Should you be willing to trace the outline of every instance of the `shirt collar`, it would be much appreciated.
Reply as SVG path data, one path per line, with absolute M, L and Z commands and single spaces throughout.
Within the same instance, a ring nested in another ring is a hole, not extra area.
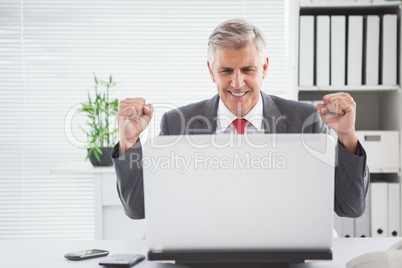
M 225 131 L 237 117 L 227 108 L 221 99 L 219 99 L 219 103 L 217 113 L 217 126 L 221 128 L 220 129 L 221 131 Z M 261 94 L 260 93 L 259 99 L 256 105 L 250 110 L 248 114 L 242 117 L 248 121 L 260 132 L 262 131 L 263 113 L 263 106 Z

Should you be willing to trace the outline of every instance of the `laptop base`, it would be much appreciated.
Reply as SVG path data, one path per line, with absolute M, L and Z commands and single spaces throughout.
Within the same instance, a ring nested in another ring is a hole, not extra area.
M 307 260 L 332 260 L 332 250 L 324 251 L 251 251 L 178 251 L 169 251 L 148 251 L 148 260 L 155 261 L 175 261 L 176 264 L 181 264 L 186 265 L 192 268 L 219 268 L 224 268 L 228 267 L 235 268 L 241 268 L 245 267 L 258 268 L 262 267 L 267 268 L 287 268 L 293 263 L 303 263 Z
M 192 268 L 290 268 L 291 263 L 176 263 L 177 265 Z

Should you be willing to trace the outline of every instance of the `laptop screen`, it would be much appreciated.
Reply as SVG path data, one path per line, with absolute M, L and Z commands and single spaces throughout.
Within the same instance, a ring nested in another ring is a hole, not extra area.
M 213 249 L 244 250 L 266 249 L 281 250 L 330 249 L 332 241 L 334 186 L 335 144 L 333 138 L 325 134 L 265 134 L 261 135 L 202 135 L 180 136 L 161 136 L 143 145 L 144 188 L 145 192 L 145 208 L 147 224 L 147 237 L 149 248 L 153 250 Z

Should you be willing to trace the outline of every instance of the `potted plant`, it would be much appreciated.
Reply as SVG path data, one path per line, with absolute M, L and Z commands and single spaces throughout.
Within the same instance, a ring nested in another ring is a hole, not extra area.
M 89 120 L 87 121 L 86 128 L 84 128 L 80 125 L 79 127 L 83 130 L 87 137 L 87 156 L 85 160 L 89 158 L 93 166 L 112 166 L 111 152 L 114 145 L 118 138 L 118 129 L 116 120 L 116 116 L 118 111 L 118 99 L 112 99 L 111 96 L 114 91 L 110 92 L 118 83 L 113 81 L 112 75 L 110 75 L 108 82 L 99 80 L 94 73 L 95 86 L 93 86 L 95 90 L 95 98 L 91 99 L 91 95 L 88 90 L 88 103 L 81 103 L 82 107 L 78 111 L 85 114 Z

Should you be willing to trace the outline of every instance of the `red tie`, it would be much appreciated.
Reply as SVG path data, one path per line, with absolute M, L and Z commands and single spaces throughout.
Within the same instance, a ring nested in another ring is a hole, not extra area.
M 244 134 L 245 124 L 246 126 L 247 120 L 242 118 L 238 118 L 236 119 L 232 122 L 236 129 L 238 134 Z

